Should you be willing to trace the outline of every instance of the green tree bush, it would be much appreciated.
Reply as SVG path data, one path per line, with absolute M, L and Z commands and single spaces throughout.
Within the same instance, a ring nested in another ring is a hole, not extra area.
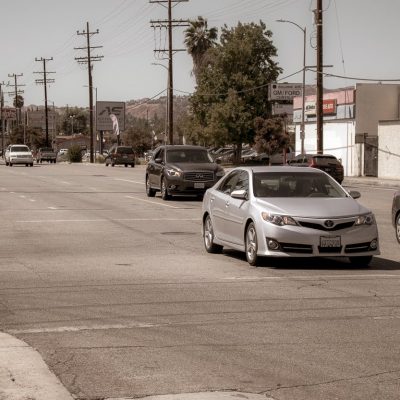
M 67 157 L 69 162 L 74 163 L 78 163 L 82 162 L 82 150 L 80 146 L 78 145 L 72 145 L 68 150 Z

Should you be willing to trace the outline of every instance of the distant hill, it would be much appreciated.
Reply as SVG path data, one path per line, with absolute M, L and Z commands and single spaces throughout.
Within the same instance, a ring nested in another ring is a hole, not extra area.
M 166 114 L 167 96 L 156 99 L 151 100 L 146 98 L 137 100 L 131 100 L 126 103 L 126 114 L 132 116 L 136 118 L 150 119 L 154 119 L 155 114 L 159 118 L 163 118 Z M 174 114 L 178 115 L 182 113 L 186 113 L 189 105 L 189 96 L 178 96 L 174 98 Z

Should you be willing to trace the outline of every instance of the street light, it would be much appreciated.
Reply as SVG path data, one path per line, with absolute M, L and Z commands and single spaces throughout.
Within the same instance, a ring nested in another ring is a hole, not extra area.
M 304 143 L 305 137 L 305 81 L 306 59 L 306 27 L 303 28 L 295 22 L 287 20 L 280 19 L 275 22 L 291 23 L 290 24 L 294 25 L 302 31 L 304 36 L 303 49 L 303 71 L 302 94 L 302 115 L 300 132 L 301 144 L 301 154 L 305 153 Z

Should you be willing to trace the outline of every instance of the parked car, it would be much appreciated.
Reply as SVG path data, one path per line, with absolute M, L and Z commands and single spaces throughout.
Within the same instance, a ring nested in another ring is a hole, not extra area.
M 41 163 L 44 161 L 46 161 L 50 163 L 56 163 L 57 153 L 51 148 L 39 148 L 36 154 L 36 161 L 37 163 Z
M 300 154 L 295 157 L 287 163 L 291 166 L 300 167 L 310 167 L 319 169 L 324 171 L 329 174 L 341 184 L 344 178 L 344 171 L 343 167 L 341 163 L 335 156 L 327 154 Z
M 33 166 L 33 156 L 31 151 L 27 145 L 21 145 L 8 145 L 5 155 L 5 160 L 6 166 L 12 166 L 15 164 L 24 164 L 27 166 Z
M 146 183 L 146 192 L 149 197 L 155 196 L 156 192 L 160 191 L 163 199 L 167 200 L 174 195 L 195 195 L 202 196 L 206 190 L 214 185 L 224 174 L 224 170 L 218 163 L 213 161 L 206 148 L 199 146 L 175 145 L 165 145 L 157 148 L 147 165 L 145 181 Z
M 326 173 L 315 168 L 269 167 L 238 167 L 233 169 L 219 182 L 205 193 L 202 209 L 203 240 L 207 252 L 219 252 L 225 247 L 245 252 L 249 265 L 256 265 L 260 256 L 281 257 L 341 257 L 346 256 L 354 265 L 365 266 L 369 264 L 373 255 L 379 254 L 378 230 L 373 213 L 355 200 L 361 194 L 357 192 L 348 192 Z
M 134 150 L 131 146 L 113 146 L 109 151 L 105 159 L 105 166 L 111 165 L 113 167 L 116 165 L 125 165 L 126 168 L 129 164 L 131 167 L 135 167 L 135 163 L 136 157 Z
M 397 191 L 394 195 L 392 205 L 392 219 L 393 225 L 395 228 L 395 232 L 397 241 L 400 243 L 400 191 Z

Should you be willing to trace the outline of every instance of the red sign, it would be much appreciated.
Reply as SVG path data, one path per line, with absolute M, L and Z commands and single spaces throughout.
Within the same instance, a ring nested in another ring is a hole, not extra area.
M 328 100 L 323 100 L 323 113 L 324 115 L 329 114 L 336 114 L 336 99 L 326 99 Z

